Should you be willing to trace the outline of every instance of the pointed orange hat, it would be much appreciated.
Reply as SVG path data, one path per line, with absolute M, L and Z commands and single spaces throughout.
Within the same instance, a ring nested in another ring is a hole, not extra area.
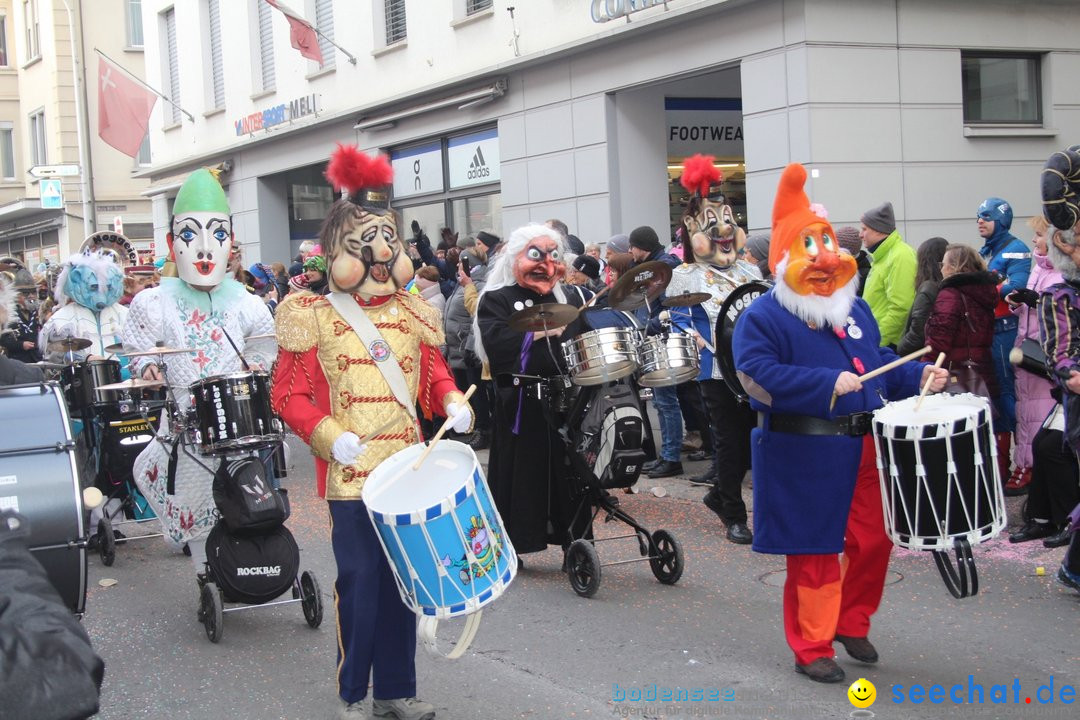
M 807 176 L 806 170 L 800 163 L 793 163 L 788 165 L 782 173 L 774 203 L 769 258 L 769 269 L 775 274 L 777 265 L 800 235 L 804 229 L 811 225 L 820 223 L 827 226 L 829 235 L 836 237 L 827 219 L 812 211 L 804 187 Z

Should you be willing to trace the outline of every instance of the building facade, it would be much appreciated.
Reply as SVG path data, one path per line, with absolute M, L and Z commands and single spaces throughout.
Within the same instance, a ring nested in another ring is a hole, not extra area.
M 138 249 L 151 252 L 153 240 L 150 201 L 140 194 L 150 182 L 133 176 L 139 168 L 150 166 L 149 143 L 135 160 L 104 143 L 97 135 L 98 99 L 98 49 L 136 76 L 143 76 L 141 0 L 0 0 L 0 23 L 4 38 L 0 48 L 0 161 L 4 176 L 0 185 L 0 256 L 15 257 L 32 269 L 42 261 L 57 263 L 79 248 L 90 233 L 119 227 Z M 74 174 L 50 178 L 33 177 L 31 167 L 66 165 Z
M 787 162 L 800 161 L 812 170 L 808 194 L 828 208 L 834 225 L 856 224 L 864 209 L 892 200 L 901 232 L 914 244 L 934 234 L 977 244 L 975 209 L 990 194 L 1011 200 L 1019 217 L 1038 213 L 1038 174 L 1049 153 L 1080 140 L 1079 13 L 1070 0 L 987 0 L 976 5 L 960 0 L 538 0 L 514 5 L 496 0 L 456 0 L 434 3 L 411 0 L 292 0 L 290 5 L 319 28 L 323 63 L 306 59 L 290 46 L 287 19 L 261 0 L 142 0 L 147 76 L 191 112 L 192 120 L 160 102 L 151 121 L 152 166 L 139 174 L 151 180 L 155 236 L 161 249 L 173 197 L 184 175 L 199 166 L 219 166 L 231 200 L 237 237 L 250 261 L 286 260 L 317 228 L 333 198 L 321 172 L 337 141 L 389 153 L 395 168 L 394 204 L 408 226 L 414 218 L 433 236 L 445 225 L 465 235 L 487 228 L 501 235 L 525 222 L 559 218 L 587 243 L 648 223 L 664 235 L 680 212 L 678 179 L 683 159 L 694 152 L 713 154 L 725 177 L 725 192 L 749 230 L 768 228 L 777 178 Z

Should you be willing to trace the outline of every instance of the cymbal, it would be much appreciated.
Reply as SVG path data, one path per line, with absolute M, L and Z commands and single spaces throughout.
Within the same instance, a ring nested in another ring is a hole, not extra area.
M 631 311 L 654 301 L 661 295 L 671 279 L 672 269 L 665 263 L 658 261 L 651 261 L 639 265 L 624 273 L 609 291 L 609 307 L 616 310 Z
M 123 356 L 130 357 L 135 357 L 154 356 L 171 354 L 197 352 L 191 348 L 172 348 L 163 346 L 154 348 L 150 350 L 124 353 L 119 353 Z
M 669 296 L 663 299 L 661 303 L 662 307 L 688 307 L 700 304 L 709 300 L 712 296 L 708 293 L 701 292 L 697 293 L 691 293 L 687 292 L 677 295 Z
M 511 329 L 520 332 L 533 332 L 556 329 L 568 325 L 578 317 L 578 309 L 572 305 L 557 303 L 545 303 L 526 308 L 511 315 L 508 325 Z
M 105 347 L 105 352 L 111 354 L 118 354 L 122 353 L 124 347 L 122 343 L 115 343 Z
M 163 386 L 165 383 L 161 380 L 150 380 L 135 378 L 120 382 L 100 386 L 95 389 L 97 392 L 119 390 L 132 390 L 146 388 L 155 388 Z
M 76 337 L 68 337 L 51 341 L 47 345 L 47 349 L 52 352 L 66 352 L 79 351 L 92 346 L 92 341 L 88 339 Z

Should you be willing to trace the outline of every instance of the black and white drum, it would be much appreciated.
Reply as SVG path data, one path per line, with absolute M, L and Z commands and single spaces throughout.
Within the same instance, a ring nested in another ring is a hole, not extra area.
M 273 446 L 282 440 L 282 426 L 271 410 L 269 375 L 261 372 L 243 372 L 205 378 L 194 383 L 190 387 L 196 424 L 195 441 L 203 455 L 221 455 Z
M 970 394 L 938 394 L 925 397 L 916 411 L 917 397 L 889 404 L 874 413 L 873 430 L 876 443 L 886 530 L 895 545 L 910 549 L 931 551 L 951 594 L 959 598 L 978 593 L 978 580 L 970 547 L 997 536 L 1006 524 L 1004 500 L 991 424 L 991 409 L 988 399 Z M 946 553 L 955 549 L 959 566 L 954 571 Z
M 638 381 L 641 386 L 648 387 L 672 386 L 697 378 L 699 367 L 698 351 L 695 338 L 688 334 L 671 333 L 671 334 L 647 338 L 640 348 L 641 367 Z
M 112 405 L 119 401 L 119 395 L 114 391 L 95 392 L 97 387 L 121 382 L 121 367 L 119 361 L 112 359 L 93 359 L 65 366 L 60 373 L 61 382 L 69 411 L 74 414 L 79 414 L 95 407 Z
M 598 385 L 624 378 L 634 373 L 639 365 L 638 342 L 638 333 L 634 329 L 622 327 L 609 327 L 586 332 L 562 344 L 563 350 L 573 384 L 584 386 Z
M 755 280 L 739 286 L 730 292 L 723 303 L 715 325 L 715 361 L 718 365 L 723 379 L 730 389 L 739 399 L 746 401 L 748 396 L 738 377 L 733 356 L 732 340 L 737 321 L 753 301 L 770 290 L 772 286 L 769 282 Z
M 75 461 L 75 444 L 72 439 L 66 403 L 59 387 L 54 384 L 34 384 L 0 388 L 0 490 L 0 508 L 15 510 L 28 518 L 30 523 L 30 548 L 67 606 L 76 614 L 84 612 L 87 580 L 86 538 L 82 497 Z

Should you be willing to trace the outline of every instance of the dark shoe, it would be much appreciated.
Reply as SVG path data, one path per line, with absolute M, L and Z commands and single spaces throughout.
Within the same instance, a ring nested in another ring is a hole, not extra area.
M 1015 532 L 1010 534 L 1008 539 L 1010 543 L 1020 543 L 1049 537 L 1054 534 L 1054 527 L 1049 523 L 1039 523 L 1029 519 L 1020 529 Z
M 683 467 L 681 462 L 675 462 L 663 460 L 648 473 L 648 477 L 654 479 L 677 476 L 683 474 Z
M 1057 578 L 1060 583 L 1069 587 L 1080 592 L 1080 577 L 1073 574 L 1066 570 L 1064 566 L 1060 566 L 1057 574 Z
M 701 461 L 709 459 L 709 453 L 704 450 L 696 450 L 687 454 L 687 459 L 690 461 Z
M 840 635 L 836 635 L 835 640 L 843 645 L 848 655 L 854 659 L 864 663 L 872 664 L 877 662 L 879 658 L 877 651 L 867 637 L 852 637 Z
M 1027 495 L 1031 481 L 1031 468 L 1026 468 L 1016 467 L 1004 486 L 1004 494 L 1009 497 Z
M 795 666 L 796 672 L 807 675 L 810 679 L 816 682 L 827 683 L 837 683 L 845 680 L 845 674 L 842 668 L 831 658 L 820 658 L 805 666 L 797 664 Z
M 722 519 L 723 517 L 722 511 L 723 511 L 722 503 L 715 488 L 708 491 L 702 500 L 705 505 Z
M 388 717 L 400 720 L 430 720 L 435 717 L 435 707 L 414 697 L 389 700 L 373 699 L 372 714 L 376 717 Z
M 647 462 L 642 465 L 642 472 L 646 473 L 650 472 L 664 461 L 658 457 L 657 459 Z
M 1065 546 L 1069 544 L 1071 537 L 1071 533 L 1069 530 L 1069 523 L 1067 520 L 1065 527 L 1055 534 L 1045 538 L 1042 543 L 1045 548 L 1056 548 Z
M 704 473 L 690 477 L 689 481 L 692 485 L 705 486 L 712 486 L 716 483 L 717 475 L 716 468 L 714 464 Z
M 751 544 L 753 540 L 753 536 L 746 523 L 733 523 L 727 526 L 726 538 L 732 543 L 742 545 Z
M 682 445 L 682 450 L 687 451 L 695 451 L 702 448 L 702 439 L 700 433 L 697 431 L 689 431 L 684 434 Z

